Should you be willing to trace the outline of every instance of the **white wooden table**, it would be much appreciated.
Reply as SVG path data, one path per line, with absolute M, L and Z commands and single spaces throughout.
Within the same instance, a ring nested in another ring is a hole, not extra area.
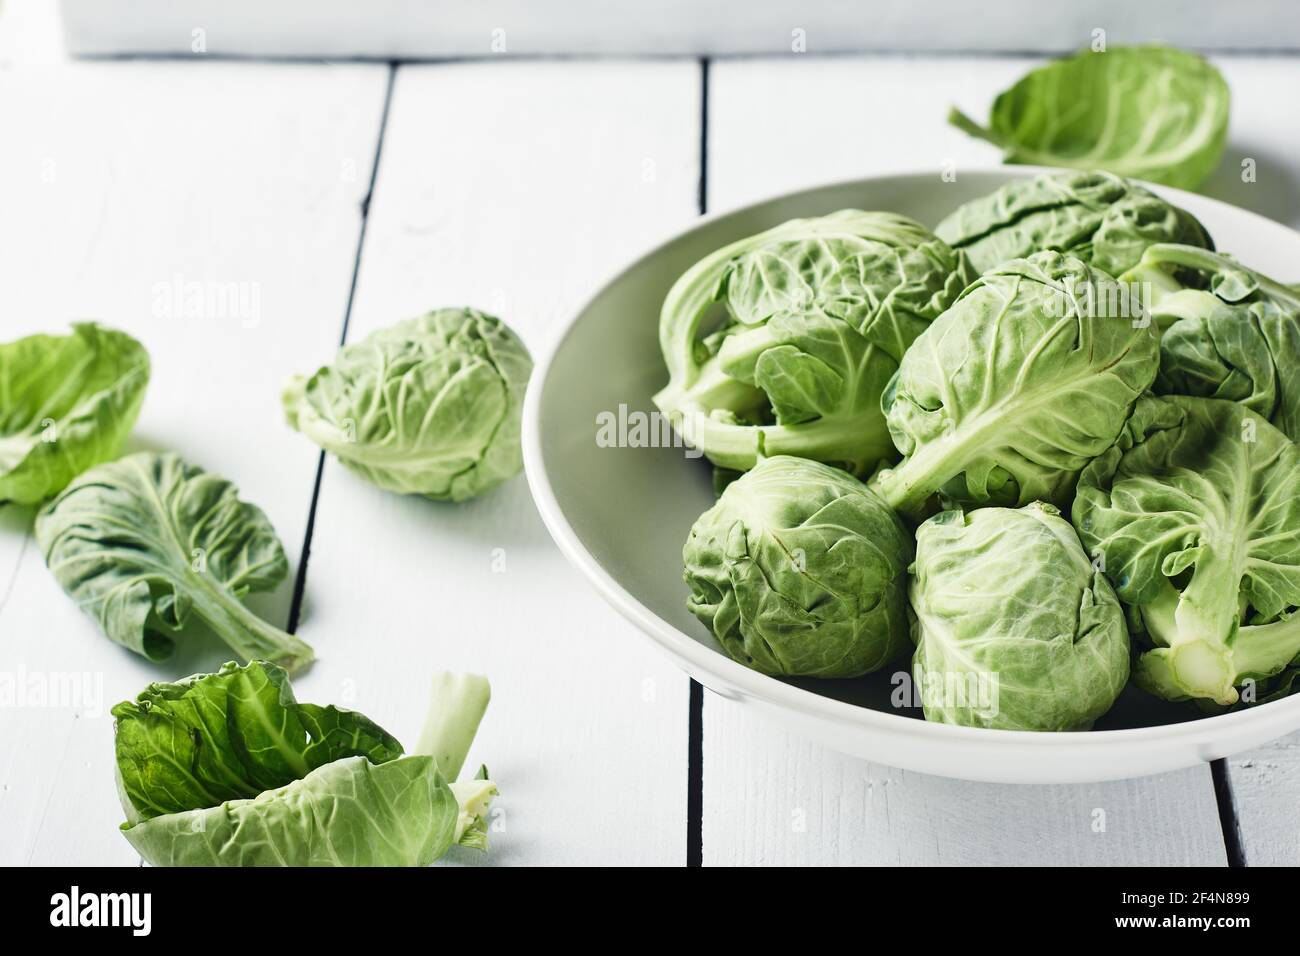
M 153 356 L 154 375 L 131 447 L 165 447 L 232 479 L 271 516 L 304 582 L 298 633 L 316 647 L 320 661 L 295 685 L 301 698 L 359 708 L 409 743 L 419 731 L 429 673 L 441 667 L 489 673 L 495 698 L 471 758 L 489 762 L 504 791 L 491 854 L 454 853 L 454 862 L 514 864 L 1044 863 L 1147 864 L 1300 864 L 1300 737 L 1217 766 L 1092 787 L 996 787 L 918 775 L 843 757 L 764 725 L 707 692 L 693 704 L 686 679 L 660 658 L 567 565 L 545 534 L 523 480 L 460 508 L 384 494 L 353 477 L 282 423 L 280 382 L 329 359 L 340 342 L 436 305 L 468 303 L 502 314 L 537 351 L 575 306 L 614 268 L 700 213 L 808 184 L 896 169 L 995 161 L 990 150 L 943 123 L 950 99 L 981 115 L 992 95 L 1027 68 L 1026 59 L 888 56 L 817 58 L 501 61 L 406 66 L 180 61 L 67 61 L 44 0 L 10 0 L 0 13 L 0 339 L 65 328 L 71 318 L 96 317 L 139 336 Z M 0 708 L 0 864 L 134 864 L 113 786 L 110 706 L 155 681 L 210 668 L 226 655 L 202 642 L 157 667 L 103 639 L 50 578 L 30 534 L 31 510 L 0 507 L 0 672 L 41 680 L 85 673 L 93 699 Z M 1300 81 L 1296 57 L 1219 57 L 1235 98 L 1228 170 L 1208 191 L 1300 227 L 1300 132 L 1291 98 Z M 260 298 L 256 316 L 165 317 L 155 306 L 159 288 L 175 282 L 248 283 Z M 293 582 L 256 606 L 273 621 L 288 622 Z M 1232 173 L 1243 156 L 1258 161 L 1258 183 L 1238 183 Z

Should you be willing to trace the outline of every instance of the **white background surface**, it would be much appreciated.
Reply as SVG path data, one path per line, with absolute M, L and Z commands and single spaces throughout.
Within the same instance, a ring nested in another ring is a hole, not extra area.
M 0 339 L 65 328 L 71 318 L 95 317 L 131 331 L 152 352 L 154 373 L 132 448 L 169 448 L 235 481 L 273 520 L 296 568 L 302 560 L 320 455 L 281 421 L 280 382 L 327 361 L 340 341 L 437 305 L 468 303 L 503 315 L 536 351 L 611 270 L 697 216 L 702 157 L 711 211 L 787 189 L 887 170 L 992 162 L 993 152 L 942 122 L 951 100 L 976 115 L 1032 61 L 1012 58 L 793 55 L 709 62 L 707 128 L 703 128 L 705 71 L 698 59 L 481 62 L 425 65 L 65 60 L 51 3 L 11 0 L 0 8 Z M 419 730 L 428 675 L 439 667 L 488 672 L 495 696 L 474 752 L 502 783 L 501 814 L 488 857 L 456 852 L 453 862 L 683 864 L 688 850 L 688 681 L 662 660 L 567 567 L 542 528 L 522 479 L 461 508 L 383 494 L 326 460 L 316 500 L 299 635 L 316 647 L 320 661 L 295 685 L 301 697 L 363 710 L 409 744 Z M 703 711 L 702 819 L 694 821 L 705 864 L 754 863 L 1300 863 L 1300 748 L 1294 738 L 1230 761 L 1217 789 L 1209 766 L 1160 777 L 1083 787 L 996 787 L 910 774 L 840 756 L 770 728 L 706 693 Z M 0 707 L 0 863 L 133 864 L 113 786 L 110 706 L 153 681 L 211 667 L 224 655 L 205 643 L 158 667 L 103 639 L 51 580 L 30 536 L 30 510 L 0 507 L 0 672 L 89 675 L 99 706 Z M 1218 57 L 1233 92 L 1233 131 L 1224 167 L 1207 192 L 1300 226 L 1300 126 L 1294 118 L 1300 62 L 1290 56 Z M 257 322 L 156 316 L 155 285 L 184 280 L 256 283 L 261 305 Z M 272 621 L 287 622 L 292 584 L 256 604 Z M 1258 160 L 1259 182 L 1243 185 L 1235 174 L 1243 156 Z

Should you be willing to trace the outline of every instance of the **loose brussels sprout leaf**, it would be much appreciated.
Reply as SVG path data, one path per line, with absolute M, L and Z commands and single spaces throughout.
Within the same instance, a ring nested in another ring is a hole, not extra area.
M 974 727 L 1039 731 L 1086 730 L 1113 705 L 1129 677 L 1129 641 L 1124 612 L 1107 579 L 1092 566 L 1073 529 L 1053 506 L 1036 502 L 1018 510 L 987 508 L 968 513 L 945 511 L 919 526 L 910 588 L 914 643 L 913 673 L 928 720 Z
M 496 787 L 486 778 L 451 785 L 451 773 L 431 754 L 404 756 L 400 743 L 364 716 L 349 711 L 295 702 L 284 671 L 261 661 L 244 666 L 228 663 L 217 673 L 150 687 L 135 700 L 114 707 L 119 792 L 128 818 L 121 831 L 146 861 L 157 866 L 321 866 L 428 865 L 455 843 L 480 848 L 486 847 L 486 812 Z M 437 734 L 449 748 L 461 753 L 468 749 L 486 703 L 487 685 L 482 678 L 439 678 L 435 683 L 437 713 L 453 725 Z
M 242 594 L 274 588 L 287 574 L 287 559 L 272 526 L 259 508 L 238 499 L 235 485 L 184 462 L 173 453 L 139 453 L 86 471 L 38 513 L 34 530 L 48 567 L 69 595 L 95 619 L 108 638 L 155 661 L 165 659 L 174 649 L 174 637 L 194 615 L 246 660 L 269 659 L 293 671 L 315 657 L 309 645 L 258 618 L 239 601 Z
M 143 346 L 129 335 L 91 323 L 80 323 L 66 336 L 34 335 L 0 346 L 0 500 L 34 505 L 58 493 L 79 473 L 116 455 L 138 415 L 150 373 L 149 357 Z
M 1205 228 L 1191 214 L 1161 199 L 1142 187 L 1103 171 L 1070 171 L 1011 181 L 991 194 L 962 205 L 939 224 L 934 232 L 951 246 L 966 255 L 973 268 L 981 273 L 1006 261 L 1044 250 L 1069 253 L 1114 277 L 1135 266 L 1146 249 L 1155 243 L 1181 243 L 1213 249 L 1213 242 Z
M 883 399 L 890 431 L 904 458 L 899 465 L 878 475 L 872 485 L 891 506 L 916 520 L 933 510 L 936 500 L 967 505 L 1023 506 L 1036 499 L 1067 506 L 1080 468 L 1113 443 L 1138 396 L 1149 387 L 1156 373 L 1158 345 L 1154 330 L 1138 302 L 1125 309 L 1126 294 L 1113 279 L 1070 256 L 1045 251 L 989 270 L 915 341 Z
M 1300 495 L 1300 449 L 1281 432 L 1243 406 L 1221 400 L 1181 397 L 1142 398 L 1115 446 L 1086 467 L 1081 475 L 1072 518 L 1089 553 L 1099 556 L 1121 599 L 1135 608 L 1154 648 L 1141 655 L 1134 673 L 1137 684 L 1169 700 L 1204 698 L 1225 706 L 1238 700 L 1237 684 L 1276 675 L 1300 655 Z
M 1140 263 L 1121 278 L 1124 282 L 1149 286 L 1149 309 L 1153 319 L 1165 330 L 1160 347 L 1160 372 L 1153 387 L 1158 394 L 1202 396 L 1240 402 L 1270 421 L 1294 441 L 1300 441 L 1300 292 L 1223 256 L 1201 249 L 1175 245 L 1156 245 L 1147 250 Z M 1185 287 L 1182 281 L 1198 281 L 1205 289 Z
M 523 396 L 533 363 L 520 339 L 500 320 L 472 309 L 442 309 L 376 332 L 359 343 L 342 347 L 334 363 L 308 377 L 294 376 L 285 389 L 283 400 L 288 423 L 371 483 L 387 490 L 461 502 L 491 489 L 521 471 L 520 425 Z
M 912 549 L 911 539 L 891 510 L 858 480 L 840 470 L 805 459 L 781 456 L 764 460 L 728 486 L 717 503 L 697 520 L 683 550 L 686 583 L 691 587 L 688 609 L 710 628 L 726 652 L 736 660 L 765 674 L 854 678 L 898 658 L 907 647 L 904 580 Z
M 277 790 L 266 791 L 255 798 L 155 818 L 122 829 L 127 840 L 146 861 L 155 866 L 425 866 L 444 854 L 454 840 L 459 809 L 456 799 L 430 757 L 410 756 L 375 766 L 363 757 L 346 758 L 326 765 Z
M 1230 99 L 1228 87 L 1220 73 L 1200 56 L 1170 47 L 1153 45 L 1134 47 L 1111 47 L 1103 52 L 1084 51 L 1032 71 L 995 99 L 987 129 L 953 108 L 948 117 L 951 124 L 1004 150 L 1004 162 L 1106 170 L 1121 175 L 1188 189 L 1196 189 L 1217 166 L 1226 143 Z
M 716 251 L 686 272 L 671 289 L 661 311 L 660 340 L 671 381 L 654 400 L 687 440 L 723 470 L 745 471 L 762 456 L 790 454 L 839 465 L 856 475 L 868 475 L 881 460 L 895 456 L 879 407 L 879 396 L 909 345 L 956 296 L 969 278 L 963 260 L 915 221 L 889 213 L 844 210 L 818 219 L 794 220 Z

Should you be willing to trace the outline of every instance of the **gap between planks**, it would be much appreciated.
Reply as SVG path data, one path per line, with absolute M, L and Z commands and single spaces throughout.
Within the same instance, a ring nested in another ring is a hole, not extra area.
M 366 236 L 371 202 L 375 190 L 385 135 L 387 129 L 397 69 L 396 62 L 389 62 L 384 98 L 367 190 L 361 202 L 361 216 L 352 271 L 339 340 L 340 348 L 346 343 Z M 306 584 L 307 571 L 326 456 L 323 448 L 318 456 L 307 520 L 291 600 L 287 624 L 288 633 L 295 634 L 299 625 Z

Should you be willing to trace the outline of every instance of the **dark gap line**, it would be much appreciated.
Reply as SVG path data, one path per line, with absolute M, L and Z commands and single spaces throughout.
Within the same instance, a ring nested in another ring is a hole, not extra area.
M 319 453 L 315 472 L 312 493 L 302 547 L 295 577 L 286 631 L 291 634 L 296 634 L 300 622 L 306 579 L 306 574 L 314 528 L 325 459 L 325 454 L 323 450 Z
M 697 199 L 698 214 L 703 215 L 708 212 L 708 136 L 709 114 L 710 60 L 706 57 L 700 60 L 701 72 L 701 128 L 699 144 L 700 164 Z
M 345 345 L 354 302 L 363 250 L 368 227 L 370 206 L 373 197 L 386 134 L 397 70 L 397 64 L 390 64 L 372 168 L 366 193 L 361 204 L 361 222 L 342 331 L 339 344 Z
M 687 837 L 686 866 L 691 867 L 703 867 L 702 817 L 703 813 L 703 686 L 692 678 L 689 683 L 688 757 L 687 780 Z
M 1240 828 L 1226 762 L 1224 759 L 1213 760 L 1210 765 L 1221 830 L 1229 867 L 1243 867 L 1247 866 Z
M 701 684 L 692 679 L 689 686 L 687 793 L 686 863 L 688 867 L 703 867 L 703 719 L 704 690 Z M 710 59 L 706 57 L 700 60 L 701 74 L 701 120 L 699 146 L 700 167 L 697 199 L 698 213 L 703 216 L 707 211 Z
M 355 296 L 369 218 L 370 205 L 374 193 L 389 116 L 397 69 L 397 63 L 390 62 L 377 140 L 367 190 L 361 202 L 361 221 L 339 343 L 340 347 L 346 343 Z M 313 537 L 325 461 L 323 449 L 318 457 L 306 526 L 291 598 L 287 628 L 288 633 L 296 633 L 301 617 L 311 545 Z

